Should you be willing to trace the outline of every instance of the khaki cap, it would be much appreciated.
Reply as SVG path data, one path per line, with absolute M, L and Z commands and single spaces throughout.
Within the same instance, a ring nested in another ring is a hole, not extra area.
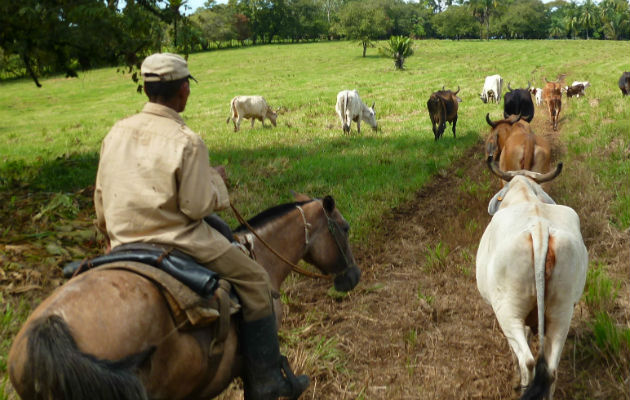
M 167 53 L 156 53 L 145 58 L 141 66 L 141 73 L 145 82 L 159 82 L 172 81 L 186 78 L 190 78 L 196 81 L 190 74 L 188 69 L 186 60 L 177 54 Z

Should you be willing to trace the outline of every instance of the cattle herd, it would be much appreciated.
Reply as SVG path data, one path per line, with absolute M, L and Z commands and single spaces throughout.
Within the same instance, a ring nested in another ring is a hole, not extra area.
M 569 86 L 562 86 L 563 76 L 555 81 L 550 81 L 545 78 L 546 83 L 543 88 L 532 88 L 530 83 L 526 88 L 512 89 L 509 81 L 507 85 L 508 91 L 503 95 L 505 120 L 514 115 L 518 115 L 520 119 L 530 123 L 534 116 L 535 109 L 532 95 L 538 107 L 544 102 L 547 106 L 553 130 L 557 130 L 558 119 L 562 104 L 562 93 L 566 93 L 566 98 L 585 96 L 585 90 L 592 85 L 587 81 L 575 81 Z M 436 142 L 443 134 L 448 121 L 451 125 L 454 138 L 456 136 L 457 114 L 461 98 L 457 96 L 461 88 L 456 91 L 446 90 L 442 86 L 442 90 L 431 93 L 427 106 Z M 378 130 L 373 102 L 371 108 L 364 104 L 356 90 L 343 90 L 338 93 L 335 108 L 344 133 L 350 133 L 351 122 L 355 121 L 359 134 L 362 121 L 368 123 L 374 131 Z M 233 122 L 235 131 L 239 131 L 242 118 L 250 119 L 252 128 L 256 119 L 261 121 L 264 127 L 264 120 L 268 118 L 275 127 L 278 114 L 274 112 L 262 96 L 236 96 L 230 102 L 230 114 L 225 123 Z M 501 103 L 504 86 L 504 79 L 499 74 L 485 77 L 480 99 L 485 103 Z M 630 94 L 630 72 L 624 72 L 617 83 L 624 96 Z
M 588 254 L 581 235 L 579 217 L 573 209 L 555 203 L 540 185 L 560 175 L 562 163 L 551 169 L 551 145 L 543 136 L 534 134 L 530 124 L 536 113 L 532 96 L 537 106 L 546 105 L 553 130 L 557 130 L 563 92 L 568 98 L 585 96 L 585 90 L 592 85 L 587 81 L 575 81 L 569 86 L 563 86 L 564 75 L 553 81 L 546 80 L 543 88 L 530 87 L 513 89 L 508 81 L 506 93 L 501 75 L 486 76 L 480 97 L 483 102 L 499 104 L 503 98 L 503 119 L 493 121 L 486 113 L 486 122 L 491 128 L 485 143 L 486 162 L 491 172 L 501 179 L 503 187 L 489 202 L 488 211 L 492 218 L 481 239 L 476 258 L 476 279 L 479 292 L 492 309 L 515 357 L 520 377 L 521 399 L 551 399 L 555 389 L 557 370 L 575 306 L 583 293 L 588 263 Z M 462 100 L 458 95 L 460 88 L 454 91 L 443 88 L 430 95 L 427 105 L 435 141 L 443 135 L 447 122 L 451 123 L 455 138 L 459 104 Z M 362 120 L 377 131 L 374 102 L 371 107 L 365 105 L 356 90 L 343 90 L 337 94 L 336 109 L 344 133 L 349 133 L 354 120 L 359 134 Z M 231 102 L 231 113 L 227 121 L 233 120 L 235 131 L 239 129 L 241 118 L 264 121 L 267 117 L 275 127 L 277 115 L 261 96 L 237 96 Z M 624 97 L 630 93 L 630 72 L 624 72 L 618 83 Z M 530 336 L 537 333 L 539 338 L 538 353 L 535 358 L 530 347 Z

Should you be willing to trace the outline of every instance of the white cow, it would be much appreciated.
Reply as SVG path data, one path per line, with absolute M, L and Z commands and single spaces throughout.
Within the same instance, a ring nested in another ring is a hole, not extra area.
M 530 88 L 529 90 L 532 95 L 534 96 L 537 107 L 541 105 L 543 100 L 542 97 L 542 89 L 540 88 Z
M 228 123 L 231 119 L 234 124 L 234 130 L 235 132 L 239 130 L 242 119 L 245 118 L 251 119 L 251 127 L 253 128 L 255 120 L 257 119 L 261 121 L 264 128 L 264 119 L 268 118 L 274 127 L 276 126 L 277 114 L 268 105 L 265 99 L 261 96 L 236 96 L 231 101 L 231 106 L 230 115 L 225 122 Z
M 341 121 L 343 132 L 348 134 L 350 131 L 350 125 L 352 121 L 355 121 L 357 125 L 357 130 L 360 134 L 360 125 L 362 120 L 369 124 L 375 132 L 377 129 L 377 120 L 376 122 L 374 107 L 375 103 L 373 103 L 372 107 L 368 107 L 363 103 L 356 90 L 343 90 L 337 94 L 336 111 Z
M 498 104 L 501 100 L 502 91 L 503 85 L 503 80 L 500 75 L 493 75 L 485 78 L 485 81 L 482 92 L 480 95 L 481 100 L 485 103 L 487 103 L 491 101 Z
M 520 382 L 525 391 L 522 398 L 533 399 L 553 398 L 557 369 L 570 324 L 575 304 L 579 301 L 584 287 L 588 262 L 588 254 L 581 235 L 579 218 L 573 209 L 555 203 L 543 190 L 539 184 L 551 180 L 561 172 L 562 163 L 553 171 L 543 174 L 527 171 L 501 171 L 490 156 L 487 162 L 494 174 L 510 182 L 494 196 L 489 204 L 488 211 L 493 217 L 481 238 L 476 259 L 476 276 L 478 289 L 482 296 L 492 307 L 501 328 L 517 360 L 520 371 Z M 527 337 L 526 325 L 538 333 L 540 344 L 537 363 L 532 354 Z

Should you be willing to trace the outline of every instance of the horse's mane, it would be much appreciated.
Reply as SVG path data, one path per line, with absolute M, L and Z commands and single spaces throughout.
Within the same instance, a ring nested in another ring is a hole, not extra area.
M 293 210 L 296 206 L 300 206 L 309 203 L 315 200 L 311 199 L 306 201 L 281 204 L 270 208 L 263 211 L 247 221 L 248 224 L 253 228 L 259 228 L 271 221 L 276 219 L 284 215 Z M 232 231 L 235 233 L 240 233 L 248 230 L 249 229 L 242 224 Z

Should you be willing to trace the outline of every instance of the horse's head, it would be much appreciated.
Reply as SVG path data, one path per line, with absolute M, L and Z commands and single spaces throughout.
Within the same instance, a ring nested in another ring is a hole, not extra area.
M 316 267 L 326 274 L 334 275 L 334 286 L 336 290 L 346 292 L 353 289 L 360 280 L 361 272 L 357 265 L 351 250 L 348 239 L 350 226 L 336 207 L 334 199 L 329 195 L 321 199 L 316 199 L 303 205 L 304 211 L 308 211 L 309 217 L 310 233 L 303 259 Z M 311 199 L 304 195 L 295 195 L 297 201 L 306 201 Z

